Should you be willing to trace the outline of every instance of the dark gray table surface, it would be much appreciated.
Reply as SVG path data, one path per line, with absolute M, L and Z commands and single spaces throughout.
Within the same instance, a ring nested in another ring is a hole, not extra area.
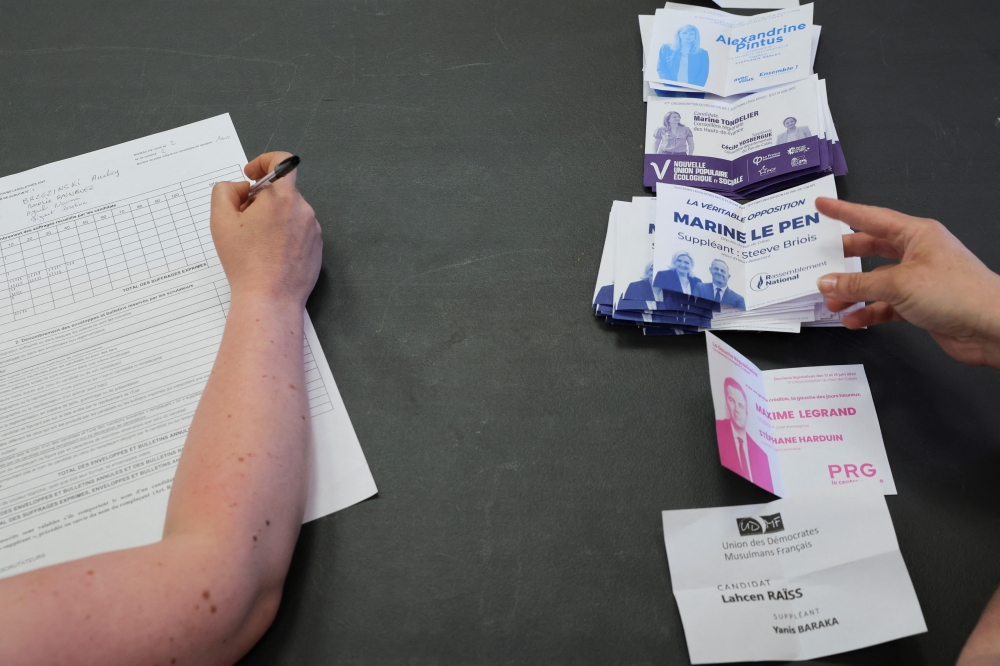
M 641 194 L 644 123 L 637 14 L 654 12 L 654 0 L 261 2 L 36 0 L 3 4 L 0 36 L 0 176 L 230 111 L 247 154 L 282 148 L 302 155 L 299 185 L 325 227 L 325 267 L 308 306 L 381 493 L 376 498 L 304 526 L 277 621 L 243 664 L 689 663 L 662 539 L 660 510 L 761 502 L 771 497 L 719 467 L 703 338 L 653 339 L 595 322 L 589 309 L 611 202 Z M 815 69 L 828 80 L 830 101 L 851 172 L 837 181 L 841 197 L 940 219 L 994 269 L 1000 268 L 1000 156 L 1000 6 L 993 0 L 922 1 L 822 0 L 815 8 L 823 33 Z M 926 634 L 822 660 L 834 664 L 951 663 L 999 580 L 1000 371 L 964 367 L 945 356 L 927 335 L 903 324 L 866 331 L 806 330 L 800 335 L 732 333 L 721 336 L 764 368 L 863 362 L 868 374 L 899 494 L 887 500 L 929 630 Z

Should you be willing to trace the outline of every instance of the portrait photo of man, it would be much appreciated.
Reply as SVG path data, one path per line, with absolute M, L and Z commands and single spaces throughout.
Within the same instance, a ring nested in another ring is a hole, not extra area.
M 774 493 L 768 456 L 752 438 L 747 431 L 749 416 L 749 403 L 745 392 L 741 384 L 731 377 L 727 377 L 723 383 L 728 418 L 717 422 L 717 435 L 720 458 L 722 465 L 762 488 Z
M 743 297 L 727 287 L 730 277 L 728 264 L 720 259 L 716 259 L 711 262 L 709 269 L 712 278 L 711 282 L 700 282 L 695 287 L 695 295 L 737 308 L 745 310 L 745 302 Z

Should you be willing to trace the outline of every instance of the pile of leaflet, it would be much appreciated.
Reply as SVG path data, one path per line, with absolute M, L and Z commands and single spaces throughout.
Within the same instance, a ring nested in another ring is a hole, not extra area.
M 711 191 L 736 199 L 755 198 L 830 174 L 838 176 L 847 174 L 846 164 L 827 101 L 825 81 L 813 75 L 800 81 L 736 99 L 701 99 L 654 97 L 648 99 L 644 163 L 644 185 L 655 191 L 660 183 L 683 185 Z
M 842 237 L 850 228 L 817 212 L 816 197 L 837 197 L 833 176 L 847 174 L 846 164 L 829 108 L 826 86 L 812 71 L 821 28 L 812 24 L 812 4 L 746 17 L 711 9 L 668 3 L 653 16 L 639 16 L 644 52 L 644 97 L 648 107 L 643 180 L 657 195 L 613 204 L 593 302 L 594 314 L 615 325 L 639 326 L 646 335 L 682 335 L 708 329 L 799 332 L 802 326 L 838 326 L 844 313 L 830 313 L 818 291 L 815 279 L 830 272 L 861 272 L 860 259 L 843 257 Z
M 841 236 L 852 231 L 844 224 L 821 215 L 813 206 L 816 196 L 836 196 L 832 177 L 828 177 L 743 205 L 721 196 L 687 187 L 661 185 L 656 197 L 635 197 L 631 203 L 616 201 L 612 206 L 593 302 L 595 314 L 610 324 L 641 327 L 645 335 L 681 335 L 706 330 L 748 330 L 799 333 L 801 326 L 839 326 L 843 315 L 862 306 L 855 306 L 842 313 L 830 313 L 816 287 L 816 278 L 829 272 L 861 272 L 860 258 L 844 258 Z
M 669 3 L 654 16 L 639 16 L 644 53 L 644 100 L 648 102 L 644 163 L 644 184 L 655 191 L 660 181 L 706 189 L 735 198 L 754 198 L 827 174 L 846 175 L 847 168 L 827 100 L 826 84 L 812 73 L 821 27 L 812 25 L 812 5 L 750 17 L 733 16 L 721 11 Z M 743 83 L 715 79 L 732 69 Z M 701 44 L 702 32 L 719 35 L 707 45 Z M 676 71 L 675 60 L 683 63 L 682 72 Z

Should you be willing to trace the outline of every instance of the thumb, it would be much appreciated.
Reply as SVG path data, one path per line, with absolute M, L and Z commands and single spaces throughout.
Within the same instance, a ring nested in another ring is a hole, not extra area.
M 895 301 L 897 293 L 894 277 L 894 271 L 890 269 L 876 272 L 862 273 L 850 273 L 830 274 L 820 277 L 817 282 L 820 292 L 828 298 L 849 303 L 883 301 L 890 303 Z
M 240 207 L 247 198 L 249 190 L 249 182 L 238 182 L 220 181 L 213 186 L 211 197 L 211 207 L 212 217 L 221 214 L 223 215 L 240 212 Z

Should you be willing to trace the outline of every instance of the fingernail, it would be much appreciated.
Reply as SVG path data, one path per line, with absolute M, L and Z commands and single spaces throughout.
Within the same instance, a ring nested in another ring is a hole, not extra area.
M 826 275 L 820 277 L 817 281 L 817 286 L 822 293 L 831 293 L 836 289 L 837 283 L 837 277 L 834 275 Z

